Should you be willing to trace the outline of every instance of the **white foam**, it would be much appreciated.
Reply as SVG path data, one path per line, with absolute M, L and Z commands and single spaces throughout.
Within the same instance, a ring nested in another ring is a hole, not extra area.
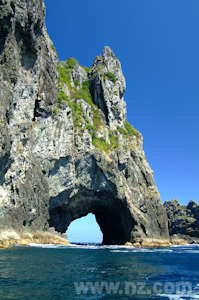
M 198 247 L 199 245 L 199 244 L 186 244 L 184 245 L 174 245 L 170 246 L 173 248 L 177 248 L 180 247 L 181 248 L 194 247 Z
M 135 249 L 136 248 L 132 247 L 117 245 L 81 245 L 75 244 L 71 244 L 68 246 L 67 247 L 71 248 L 88 249 L 92 249 L 96 250 L 94 249 L 102 250 L 104 249 L 117 250 L 119 251 L 123 249 L 128 249 L 129 251 L 131 247 L 131 249 Z
M 68 246 L 61 245 L 49 244 L 43 244 L 29 243 L 28 246 L 42 248 L 67 248 Z
M 34 247 L 46 248 L 73 249 L 79 249 L 98 250 L 102 250 L 107 249 L 111 251 L 109 252 L 120 253 L 136 253 L 134 252 L 155 253 L 159 252 L 162 253 L 170 253 L 174 252 L 179 253 L 199 253 L 199 249 L 196 249 L 196 245 L 194 243 L 194 248 L 193 250 L 193 245 L 189 245 L 189 248 L 184 246 L 173 246 L 170 248 L 136 248 L 132 246 L 114 245 L 97 245 L 87 244 L 83 245 L 75 244 L 71 244 L 67 246 L 63 245 L 47 244 L 42 244 L 30 243 L 29 246 Z M 175 248 L 178 247 L 177 249 Z
M 179 295 L 175 295 L 163 294 L 158 294 L 157 296 L 161 297 L 165 297 L 171 299 L 169 300 L 178 299 L 182 299 Z
M 122 253 L 127 253 L 131 251 L 125 250 L 112 250 L 109 252 L 122 252 L 120 253 L 124 252 Z
M 155 248 L 151 251 L 154 252 L 173 252 L 173 249 L 167 248 L 169 249 L 161 248 Z
M 178 295 L 174 294 L 158 294 L 157 296 L 161 297 L 165 297 L 171 299 L 169 300 L 180 299 L 185 299 L 189 300 L 194 299 L 199 299 L 199 295 L 195 294 L 179 294 L 181 295 L 177 294 Z

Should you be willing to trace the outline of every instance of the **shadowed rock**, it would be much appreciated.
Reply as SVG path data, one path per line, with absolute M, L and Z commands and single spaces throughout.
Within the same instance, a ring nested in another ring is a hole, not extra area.
M 185 205 L 181 205 L 176 198 L 175 200 L 167 201 L 164 204 L 165 207 L 167 212 L 169 228 L 169 232 L 172 237 L 178 238 L 182 238 L 188 241 L 189 242 L 199 242 L 199 206 L 194 200 L 190 200 L 190 201 L 187 206 Z

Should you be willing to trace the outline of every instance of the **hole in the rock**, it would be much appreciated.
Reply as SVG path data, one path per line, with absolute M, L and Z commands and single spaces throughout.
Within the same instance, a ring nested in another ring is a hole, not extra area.
M 95 216 L 94 214 L 90 213 L 87 216 L 74 220 L 69 226 L 67 231 L 66 232 L 70 243 L 102 243 L 102 233 L 99 226 L 96 221 Z

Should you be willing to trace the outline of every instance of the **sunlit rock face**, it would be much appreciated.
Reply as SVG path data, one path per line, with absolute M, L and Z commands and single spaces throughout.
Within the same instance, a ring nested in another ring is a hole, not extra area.
M 75 59 L 70 58 L 64 62 L 58 62 L 55 50 L 47 34 L 44 21 L 45 9 L 43 1 L 1 1 L 0 20 L 1 36 L 0 61 L 0 132 L 0 231 L 13 230 L 17 232 L 47 231 L 49 226 L 60 232 L 65 232 L 72 221 L 91 212 L 95 214 L 98 223 L 103 233 L 103 244 L 123 244 L 127 241 L 133 241 L 138 238 L 149 238 L 168 239 L 167 217 L 153 178 L 153 173 L 146 159 L 142 146 L 142 135 L 126 121 L 126 105 L 123 97 L 126 86 L 120 62 L 109 47 L 105 47 L 102 54 L 96 57 L 91 68 L 81 67 Z
M 95 58 L 91 71 L 89 75 L 91 89 L 91 93 L 93 97 L 93 101 L 101 110 L 104 114 L 104 118 L 105 124 L 109 126 L 110 130 L 117 129 L 118 126 L 124 128 L 124 124 L 126 117 L 126 104 L 123 97 L 126 87 L 126 82 L 121 68 L 121 64 L 119 60 L 115 56 L 113 52 L 107 45 L 103 50 L 103 54 Z

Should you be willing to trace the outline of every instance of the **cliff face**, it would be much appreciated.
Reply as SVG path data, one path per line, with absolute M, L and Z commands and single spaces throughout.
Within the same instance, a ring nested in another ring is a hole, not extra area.
M 79 66 L 77 60 L 70 58 L 64 62 L 57 62 L 56 52 L 46 32 L 44 20 L 45 8 L 42 0 L 22 1 L 1 1 L 0 24 L 1 29 L 0 72 L 1 79 L 0 86 L 0 131 L 0 231 L 12 230 L 19 233 L 42 231 L 48 230 L 49 226 L 54 228 L 61 233 L 65 232 L 71 222 L 91 212 L 95 214 L 98 223 L 103 233 L 103 243 L 108 244 L 117 244 L 149 238 L 168 239 L 167 217 L 153 178 L 153 173 L 146 159 L 142 146 L 142 135 L 126 121 L 126 106 L 123 97 L 126 86 L 120 63 L 110 48 L 105 46 L 102 54 L 96 57 L 91 69 Z
M 164 204 L 165 207 L 167 212 L 169 228 L 169 232 L 171 236 L 176 235 L 181 238 L 183 238 L 188 241 L 195 241 L 199 242 L 199 206 L 195 201 L 191 200 L 190 201 L 186 207 L 186 205 L 182 205 L 175 199 L 170 201 L 166 201 Z
M 9 227 L 19 230 L 28 226 L 35 230 L 41 228 L 47 228 L 49 215 L 48 211 L 49 195 L 49 188 L 48 183 L 42 173 L 40 164 L 34 151 L 34 129 L 37 117 L 44 122 L 51 116 L 51 112 L 57 96 L 57 61 L 56 54 L 51 47 L 52 43 L 47 35 L 44 20 L 45 8 L 42 0 L 28 1 L 1 1 L 0 20 L 1 35 L 0 62 L 0 173 L 0 214 L 1 218 L 0 225 L 1 231 Z

